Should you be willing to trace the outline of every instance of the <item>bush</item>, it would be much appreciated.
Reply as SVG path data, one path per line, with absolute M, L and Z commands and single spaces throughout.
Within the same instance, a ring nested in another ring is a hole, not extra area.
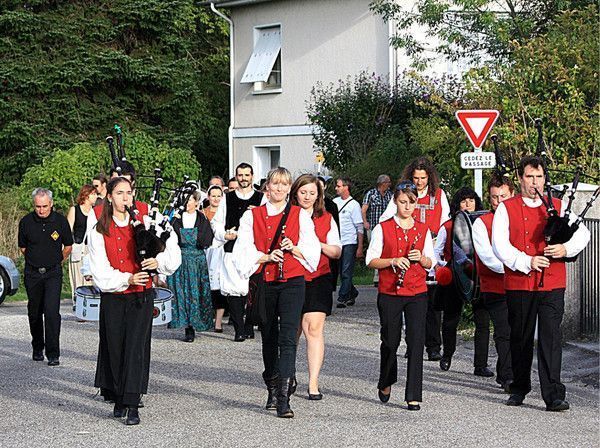
M 19 204 L 26 209 L 31 209 L 31 191 L 37 187 L 45 187 L 53 191 L 55 208 L 65 211 L 74 203 L 77 194 L 82 185 L 91 183 L 92 177 L 101 172 L 106 172 L 110 164 L 109 152 L 104 144 L 78 143 L 68 150 L 59 150 L 47 158 L 39 165 L 32 167 L 26 171 L 21 185 L 18 189 Z M 153 176 L 154 167 L 161 167 L 165 181 L 165 187 L 169 187 L 175 182 L 179 182 L 184 175 L 189 175 L 191 179 L 198 179 L 201 174 L 201 167 L 190 150 L 173 148 L 163 143 L 159 144 L 151 137 L 143 132 L 127 135 L 124 143 L 128 160 L 132 162 L 138 174 L 137 197 L 143 200 L 149 200 L 152 179 L 143 176 Z

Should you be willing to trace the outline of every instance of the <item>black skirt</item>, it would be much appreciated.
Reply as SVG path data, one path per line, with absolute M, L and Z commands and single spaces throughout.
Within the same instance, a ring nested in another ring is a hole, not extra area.
M 228 307 L 227 298 L 222 295 L 220 290 L 211 290 L 211 297 L 214 310 L 215 309 L 228 309 Z
M 137 406 L 141 394 L 146 394 L 148 385 L 151 348 L 151 340 L 154 300 L 156 293 L 152 288 L 143 293 L 119 294 L 104 293 L 101 295 L 99 329 L 99 346 L 97 366 L 95 380 L 95 386 L 101 389 L 101 393 L 106 400 L 120 400 L 124 405 Z
M 324 312 L 327 316 L 331 315 L 333 300 L 333 286 L 331 274 L 326 274 L 306 283 L 306 287 L 305 300 L 302 313 L 315 312 Z

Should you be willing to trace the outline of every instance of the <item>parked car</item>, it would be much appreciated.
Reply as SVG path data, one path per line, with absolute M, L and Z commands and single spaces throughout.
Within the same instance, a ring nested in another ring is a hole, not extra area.
M 0 304 L 4 301 L 7 296 L 16 294 L 19 286 L 20 278 L 19 273 L 12 259 L 4 256 L 0 256 Z

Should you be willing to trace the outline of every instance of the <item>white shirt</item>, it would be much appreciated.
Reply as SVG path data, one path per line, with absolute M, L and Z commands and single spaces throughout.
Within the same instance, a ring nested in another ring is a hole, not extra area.
M 337 246 L 341 248 L 342 248 L 339 232 L 337 225 L 333 217 L 331 215 L 330 229 L 328 232 L 326 236 L 326 240 L 325 244 L 330 245 Z
M 237 242 L 234 247 L 232 253 L 233 264 L 242 278 L 249 278 L 261 265 L 257 262 L 265 253 L 258 250 L 255 246 L 253 228 L 253 215 L 252 210 L 247 210 L 243 215 L 240 221 Z M 321 248 L 320 243 L 315 233 L 314 224 L 311 217 L 306 210 L 300 209 L 299 222 L 300 226 L 298 243 L 296 245 L 305 259 L 294 257 L 310 272 L 314 272 L 318 266 L 321 252 Z M 276 216 L 283 212 L 285 204 L 278 210 L 271 202 L 266 202 L 267 216 Z
M 226 195 L 224 195 L 212 220 L 211 219 L 211 224 L 214 234 L 214 238 L 218 241 L 225 243 L 225 231 L 226 231 L 225 227 L 227 211 L 227 204 Z M 237 197 L 244 200 L 249 200 L 256 191 L 253 189 L 246 193 L 242 193 L 238 190 L 234 190 Z M 268 201 L 265 194 L 262 197 L 261 205 Z
M 381 254 L 383 249 L 383 233 L 381 224 L 377 224 L 371 233 L 371 240 L 366 255 L 365 261 L 367 265 L 374 259 L 381 258 Z M 431 259 L 432 263 L 431 270 L 435 266 L 436 262 L 431 234 L 429 230 L 427 230 L 422 255 Z M 394 216 L 395 221 L 399 226 L 400 222 L 398 217 Z
M 361 210 L 361 204 L 350 196 L 344 201 L 340 196 L 333 199 L 340 212 L 339 215 L 341 238 L 340 237 L 342 245 L 358 244 L 358 233 L 363 233 L 363 222 Z
M 504 274 L 504 265 L 496 256 L 493 251 L 493 250 L 486 226 L 482 219 L 478 218 L 473 224 L 472 229 L 472 236 L 475 250 L 477 255 L 483 264 L 495 273 Z
M 502 263 L 512 270 L 521 272 L 527 274 L 531 271 L 531 261 L 533 257 L 519 250 L 510 243 L 509 224 L 509 217 L 504 203 L 500 203 L 495 213 L 492 228 L 492 247 L 495 254 Z M 590 232 L 582 223 L 578 229 L 570 240 L 564 244 L 567 253 L 566 257 L 573 257 L 582 251 L 588 243 L 590 239 Z M 536 208 L 542 206 L 542 202 L 538 197 L 535 200 L 521 196 L 521 200 L 530 208 Z M 573 213 L 570 218 L 570 223 L 574 222 L 578 217 Z M 564 214 L 565 204 L 564 200 L 561 209 L 561 216 Z
M 445 192 L 441 189 L 440 200 L 441 206 L 442 208 L 440 222 L 440 231 L 443 223 L 450 219 L 450 209 L 448 200 Z M 393 216 L 397 215 L 397 206 L 393 197 L 388 204 L 385 211 L 380 217 L 379 222 L 382 222 L 389 219 Z M 428 187 L 421 192 L 418 192 L 418 199 L 421 199 L 428 195 Z
M 197 216 L 196 212 L 191 213 L 185 212 L 183 212 L 182 217 L 182 226 L 187 229 L 192 228 L 196 225 L 195 224 Z
M 104 235 L 100 234 L 94 227 L 98 221 L 94 212 L 88 214 L 87 224 L 87 228 L 90 268 L 94 283 L 102 292 L 112 293 L 125 291 L 129 286 L 129 279 L 134 272 L 123 272 L 112 267 L 108 259 L 105 246 Z M 166 250 L 155 257 L 158 263 L 157 270 L 159 274 L 170 275 L 176 271 L 181 263 L 181 252 L 178 243 L 178 237 L 172 230 L 166 242 Z M 129 225 L 129 217 L 127 214 L 125 220 L 121 221 L 113 216 L 113 220 L 118 227 L 124 227 Z M 150 219 L 148 216 L 144 216 L 144 223 L 148 229 Z M 157 225 L 157 231 L 160 236 L 162 228 Z M 157 222 L 162 221 L 162 216 L 157 216 Z

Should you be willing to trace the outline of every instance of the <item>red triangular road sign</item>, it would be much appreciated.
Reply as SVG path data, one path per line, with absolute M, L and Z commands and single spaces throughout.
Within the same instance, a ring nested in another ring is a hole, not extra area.
M 480 149 L 485 141 L 494 124 L 499 116 L 499 112 L 496 110 L 460 110 L 455 113 L 456 117 L 471 143 L 475 149 Z

